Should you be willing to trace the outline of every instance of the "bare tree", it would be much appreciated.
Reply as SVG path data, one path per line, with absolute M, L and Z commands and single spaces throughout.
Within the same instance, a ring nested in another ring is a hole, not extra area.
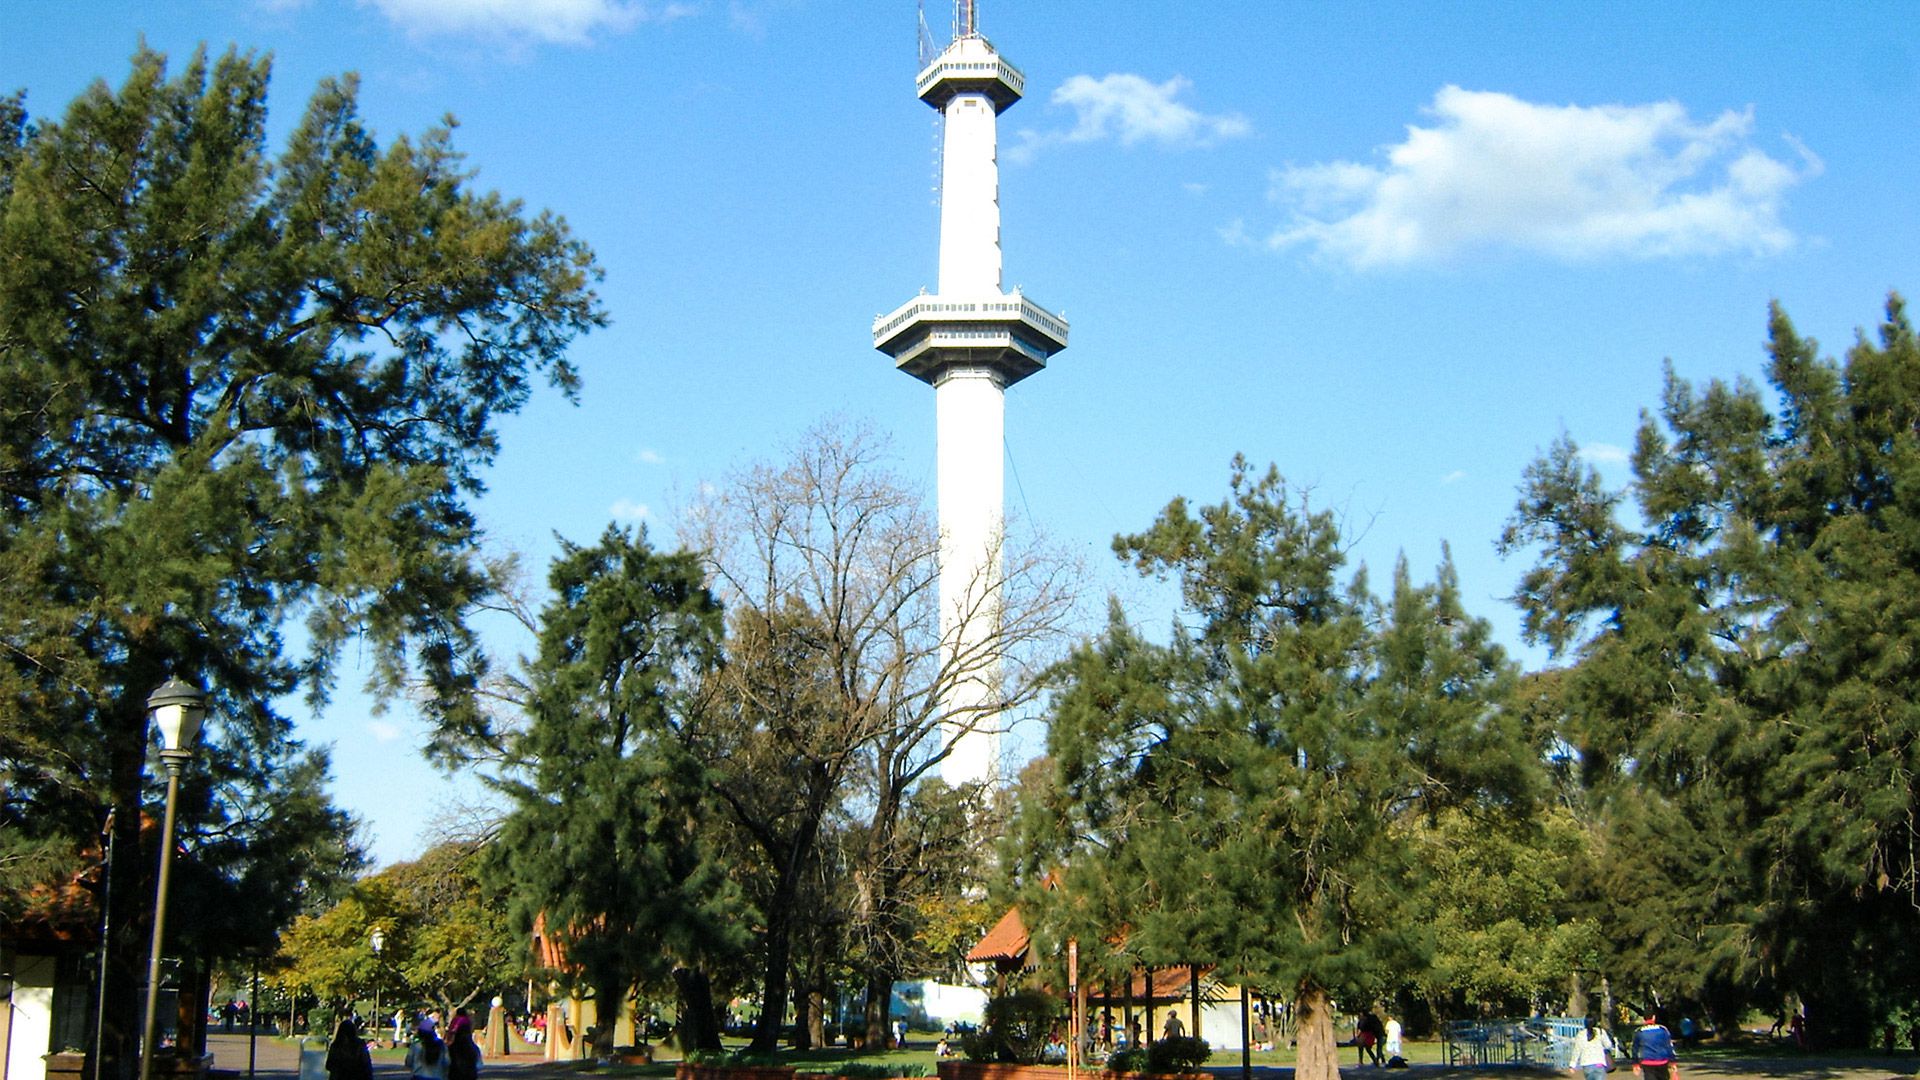
M 988 793 L 980 783 L 943 796 L 922 788 L 968 733 L 1002 730 L 1040 694 L 1040 677 L 1066 635 L 1078 578 L 1068 563 L 1034 546 L 1013 551 L 1000 536 L 985 580 L 962 592 L 973 608 L 948 623 L 985 622 L 988 632 L 941 636 L 938 533 L 922 497 L 890 468 L 888 444 L 868 428 L 830 421 L 808 432 L 783 462 L 751 465 L 714 488 L 685 514 L 684 541 L 709 553 L 711 579 L 732 614 L 730 666 L 708 714 L 713 728 L 701 737 L 735 746 L 759 739 L 769 764 L 790 763 L 776 785 L 745 783 L 763 798 L 779 785 L 790 798 L 759 803 L 722 793 L 735 817 L 797 887 L 817 855 L 820 825 L 837 809 L 852 820 L 853 933 L 868 989 L 868 1038 L 884 1039 L 892 981 L 907 973 L 918 889 L 954 886 L 971 840 L 977 846 L 978 812 L 951 812 L 955 804 L 984 809 Z M 757 1047 L 772 1047 L 786 1008 L 791 922 L 797 910 L 768 911 L 768 946 Z M 954 691 L 984 684 L 985 694 Z

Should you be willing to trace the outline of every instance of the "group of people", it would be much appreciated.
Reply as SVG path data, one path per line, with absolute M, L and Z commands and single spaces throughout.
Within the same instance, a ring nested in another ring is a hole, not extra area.
M 1389 1015 L 1384 1019 L 1372 1010 L 1367 1008 L 1356 1020 L 1353 1042 L 1357 1049 L 1359 1066 L 1370 1062 L 1377 1066 L 1385 1065 L 1394 1059 L 1400 1059 L 1400 1064 L 1404 1065 L 1403 1050 L 1403 1029 L 1399 1020 Z
M 444 1039 L 439 1035 L 437 1017 L 431 1013 L 419 1019 L 410 1038 L 405 1063 L 412 1080 L 476 1080 L 482 1061 L 481 1051 L 475 1039 L 471 1019 L 465 1009 L 456 1011 Z M 326 1067 L 330 1080 L 372 1080 L 372 1066 L 370 1050 L 356 1017 L 349 1013 L 337 1025 L 327 1054 Z
M 221 1023 L 223 1032 L 232 1032 L 238 1027 L 245 1028 L 251 1023 L 251 1012 L 249 1004 L 244 1000 L 230 999 L 215 1009 L 215 1014 Z
M 1673 1036 L 1649 1008 L 1642 1025 L 1635 1031 L 1630 1046 L 1634 1074 L 1640 1080 L 1680 1080 Z M 1615 1067 L 1618 1048 L 1611 1034 L 1592 1017 L 1588 1017 L 1582 1030 L 1574 1039 L 1570 1070 L 1584 1080 L 1604 1080 L 1606 1073 Z

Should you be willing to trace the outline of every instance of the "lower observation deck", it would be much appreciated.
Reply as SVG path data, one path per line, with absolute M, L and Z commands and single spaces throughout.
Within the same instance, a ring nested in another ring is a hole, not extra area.
M 1064 317 L 1053 314 L 1016 292 L 1000 296 L 961 298 L 924 294 L 875 320 L 873 330 L 875 348 L 894 358 L 897 368 L 926 382 L 935 383 L 941 369 L 955 363 L 994 366 L 1008 386 L 1042 369 L 1049 357 L 1067 346 L 1069 327 Z

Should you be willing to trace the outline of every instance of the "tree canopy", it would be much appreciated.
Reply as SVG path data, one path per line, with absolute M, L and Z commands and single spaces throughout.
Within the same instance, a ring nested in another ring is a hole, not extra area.
M 1643 414 L 1626 491 L 1610 490 L 1564 438 L 1530 467 L 1502 543 L 1535 556 L 1519 591 L 1527 635 L 1569 662 L 1554 700 L 1561 731 L 1607 848 L 1597 883 L 1609 901 L 1600 908 L 1618 969 L 1639 994 L 1689 996 L 1732 1021 L 1757 986 L 1802 998 L 1816 1027 L 1858 1044 L 1875 1018 L 1914 999 L 1915 942 L 1920 940 L 1920 823 L 1914 777 L 1920 750 L 1920 350 L 1900 297 L 1891 297 L 1876 336 L 1860 335 L 1841 362 L 1823 358 L 1776 304 L 1770 315 L 1767 376 L 1776 403 L 1748 380 L 1695 387 L 1669 370 L 1658 410 Z
M 467 844 L 443 841 L 414 861 L 396 864 L 359 880 L 339 901 L 323 911 L 301 916 L 283 933 L 268 982 L 291 994 L 312 994 L 324 1003 L 342 1007 L 374 996 L 395 1009 L 426 1000 L 447 1013 L 509 987 L 525 965 L 523 942 L 510 931 L 504 888 L 483 874 L 480 852 Z M 372 947 L 375 931 L 381 933 L 381 948 Z
M 1015 855 L 1031 886 L 1049 875 L 1058 888 L 1029 888 L 1043 955 L 1073 936 L 1093 971 L 1124 978 L 1138 965 L 1214 964 L 1299 1005 L 1301 1075 L 1335 1076 L 1331 1001 L 1367 1001 L 1425 962 L 1427 943 L 1406 906 L 1418 867 L 1396 821 L 1445 809 L 1525 810 L 1533 788 L 1531 749 L 1505 706 L 1514 674 L 1485 623 L 1464 613 L 1447 564 L 1431 586 L 1414 585 L 1403 563 L 1385 604 L 1372 598 L 1362 573 L 1341 581 L 1345 556 L 1337 521 L 1290 490 L 1276 471 L 1256 473 L 1237 458 L 1227 500 L 1197 509 L 1175 499 L 1146 532 L 1116 538 L 1114 551 L 1146 574 L 1172 576 L 1185 604 L 1166 644 L 1151 642 L 1115 607 L 1105 635 L 1083 646 L 1063 665 L 1047 742 L 1053 773 L 1040 787 L 1047 806 L 1018 833 L 1033 846 Z
M 601 1054 L 612 1046 L 613 1020 L 637 988 L 665 989 L 675 970 L 741 949 L 736 890 L 715 857 L 715 839 L 702 819 L 703 765 L 685 753 L 673 731 L 697 705 L 702 682 L 717 661 L 723 619 L 693 554 L 654 552 L 645 538 L 612 526 L 592 548 L 565 542 L 549 576 L 554 599 L 543 611 L 540 650 L 531 674 L 530 722 L 515 749 L 528 768 L 505 785 L 514 802 L 494 849 L 496 865 L 513 885 L 516 926 L 529 934 L 539 921 L 567 959 L 559 977 L 590 992 L 600 1010 Z
M 767 931 L 757 1049 L 774 1048 L 789 996 L 790 942 L 804 923 L 824 921 L 800 903 L 809 869 L 825 870 L 819 850 L 832 845 L 843 858 L 834 922 L 845 924 L 841 954 L 866 986 L 866 1038 L 878 1046 L 886 1037 L 895 980 L 946 972 L 959 960 L 926 947 L 935 934 L 956 941 L 949 927 L 928 934 L 929 918 L 977 878 L 989 793 L 980 785 L 948 789 L 936 773 L 962 732 L 1003 729 L 1036 699 L 1072 606 L 1072 568 L 1033 545 L 1002 545 L 999 577 L 990 584 L 999 617 L 972 649 L 942 648 L 937 587 L 939 535 L 921 493 L 892 470 L 885 440 L 860 426 L 828 422 L 806 433 L 785 458 L 756 463 L 720 484 L 692 510 L 685 532 L 706 551 L 710 575 L 731 612 L 730 660 L 714 709 L 689 740 L 723 782 L 716 794 L 773 872 L 759 889 Z M 955 705 L 950 690 L 993 673 L 992 712 Z M 783 758 L 792 766 L 775 785 L 752 775 L 754 763 Z
M 276 887 L 249 893 L 275 904 L 300 902 L 295 864 L 340 868 L 345 817 L 304 795 L 326 763 L 297 743 L 278 703 L 296 693 L 322 704 L 345 642 L 366 641 L 380 690 L 416 680 L 420 707 L 447 731 L 480 724 L 472 692 L 486 665 L 464 616 L 485 585 L 472 560 L 476 526 L 465 505 L 497 448 L 495 419 L 520 407 L 540 378 L 571 395 L 578 380 L 565 352 L 574 336 L 603 324 L 592 254 L 557 218 L 476 188 L 446 125 L 381 147 L 357 117 L 352 76 L 321 83 L 277 158 L 266 147 L 268 61 L 251 55 L 194 56 L 173 76 L 163 56 L 142 48 L 121 86 L 93 85 L 57 119 L 29 120 L 18 95 L 0 106 L 0 769 L 5 770 L 0 823 L 36 838 L 91 838 L 114 808 L 108 1019 L 129 1016 L 141 938 L 140 815 L 151 794 L 146 694 L 173 673 L 207 686 L 211 716 L 183 796 L 183 828 L 190 850 L 217 832 L 237 860 L 290 859 Z M 105 1043 L 119 1057 L 130 1033 L 115 1027 Z M 253 936 L 221 939 L 229 949 L 263 943 Z

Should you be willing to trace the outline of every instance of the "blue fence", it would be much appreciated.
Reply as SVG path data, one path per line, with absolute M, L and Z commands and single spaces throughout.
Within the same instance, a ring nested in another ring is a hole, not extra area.
M 1445 1031 L 1445 1056 L 1447 1064 L 1455 1066 L 1478 1066 L 1508 1064 L 1568 1068 L 1571 1062 L 1573 1038 L 1583 1029 L 1583 1021 L 1571 1017 L 1537 1017 L 1526 1019 L 1495 1019 L 1450 1022 Z

